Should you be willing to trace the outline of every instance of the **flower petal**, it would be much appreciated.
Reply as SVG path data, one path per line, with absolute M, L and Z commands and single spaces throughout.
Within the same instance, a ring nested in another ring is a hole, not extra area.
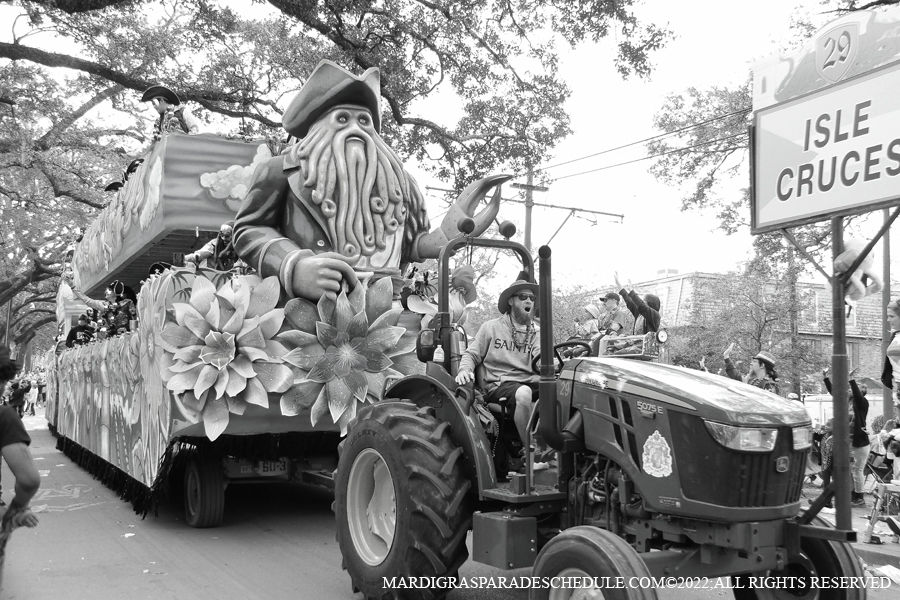
M 284 309 L 273 309 L 260 317 L 259 325 L 264 337 L 268 340 L 273 338 L 278 332 L 282 326 L 284 321 Z
M 315 426 L 321 417 L 327 414 L 329 410 L 326 389 L 324 385 L 323 385 L 311 409 L 310 417 L 312 426 Z
M 332 298 L 327 295 L 323 295 L 317 303 L 317 308 L 318 320 L 327 323 L 334 323 L 334 314 L 336 307 L 336 299 Z M 343 291 L 341 295 L 345 295 Z
M 368 388 L 368 382 L 363 373 L 359 371 L 353 371 L 343 380 L 355 398 L 361 401 L 365 401 L 366 395 Z
M 392 368 L 404 375 L 411 375 L 425 372 L 424 371 L 424 364 L 418 361 L 418 358 L 413 354 L 405 354 L 403 355 L 390 357 L 393 362 Z
M 225 325 L 229 322 L 236 312 L 236 310 L 229 298 L 223 296 L 226 290 L 230 290 L 231 289 L 227 286 L 216 294 L 215 299 L 218 309 L 218 317 L 217 322 L 213 324 L 214 328 L 220 331 L 224 330 Z
M 227 384 L 225 390 L 225 394 L 231 397 L 235 397 L 237 396 L 246 389 L 246 384 L 247 378 L 230 368 L 225 370 L 229 372 Z
M 319 344 L 302 348 L 295 348 L 282 357 L 284 361 L 292 365 L 305 370 L 311 369 L 325 354 L 325 350 Z
M 200 362 L 195 362 L 189 363 L 184 361 L 178 360 L 169 367 L 168 369 L 172 375 L 189 371 L 193 369 L 201 368 L 204 363 Z
M 204 407 L 201 415 L 203 420 L 205 432 L 208 438 L 213 441 L 219 437 L 225 430 L 229 421 L 229 413 L 227 404 L 224 398 L 209 398 Z
M 207 314 L 214 299 L 216 288 L 209 280 L 203 277 L 195 277 L 190 297 L 190 304 L 202 315 Z
M 352 391 L 342 379 L 336 378 L 326 383 L 325 387 L 328 397 L 328 405 L 332 420 L 335 424 L 339 419 L 355 400 Z
M 364 287 L 358 284 L 352 291 L 347 294 L 348 299 L 353 309 L 354 314 L 365 310 L 365 301 L 366 291 Z
M 245 307 L 236 305 L 234 314 L 231 317 L 221 330 L 223 332 L 227 332 L 236 335 L 241 332 L 244 325 L 245 315 Z
M 268 395 L 262 383 L 255 378 L 247 379 L 247 386 L 241 397 L 248 403 L 260 406 L 267 409 L 269 405 Z
M 251 294 L 248 282 L 243 280 L 232 280 L 232 288 L 234 291 L 234 297 L 233 304 L 236 310 L 245 315 L 249 307 Z
M 186 346 L 202 344 L 202 340 L 195 335 L 191 330 L 186 327 L 172 323 L 168 323 L 164 328 L 160 335 L 166 349 L 173 352 Z
M 203 313 L 206 321 L 214 328 L 218 328 L 220 319 L 221 318 L 218 298 L 214 294 L 207 311 Z
M 181 348 L 174 352 L 172 356 L 176 360 L 183 361 L 186 363 L 195 363 L 199 358 L 200 353 L 204 346 L 202 345 L 192 345 Z
M 348 410 L 341 416 L 336 424 L 339 427 L 341 436 L 346 436 L 351 422 L 355 419 L 357 411 L 357 402 L 353 401 Z
M 384 313 L 375 319 L 374 322 L 370 320 L 369 333 L 373 332 L 388 326 L 396 326 L 403 311 L 402 307 L 396 309 L 392 309 Z
M 252 367 L 251 359 L 243 355 L 239 354 L 235 358 L 229 365 L 229 368 L 233 370 L 236 373 L 246 378 L 251 378 L 255 377 L 255 372 Z
M 238 348 L 238 352 L 246 357 L 251 361 L 256 361 L 261 360 L 265 361 L 269 359 L 268 354 L 263 349 L 247 346 Z
M 320 343 L 323 348 L 327 348 L 334 345 L 337 336 L 339 332 L 339 330 L 325 322 L 316 322 L 316 332 Z
M 361 354 L 366 360 L 365 370 L 371 372 L 379 372 L 389 367 L 393 364 L 393 361 L 388 357 L 382 351 L 369 348 L 362 351 Z
M 230 370 L 226 368 L 219 371 L 217 378 L 214 385 L 214 389 L 216 397 L 222 397 L 226 395 L 226 391 L 230 380 Z
M 368 329 L 368 324 L 366 315 L 364 311 L 361 311 L 354 315 L 348 324 L 346 329 L 347 335 L 351 338 L 363 338 L 366 336 Z
M 203 369 L 196 369 L 195 369 L 174 375 L 166 384 L 167 389 L 177 393 L 193 389 Z
M 398 341 L 393 348 L 389 348 L 386 352 L 388 356 L 392 357 L 414 352 L 416 345 L 416 335 L 411 334 L 408 330 Z
M 184 319 L 187 314 L 191 314 L 197 318 L 203 319 L 202 314 L 197 311 L 194 307 L 189 304 L 180 302 L 176 302 L 172 304 L 172 308 L 177 324 L 182 326 L 186 326 Z
M 219 371 L 215 366 L 207 364 L 201 370 L 195 383 L 193 389 L 195 395 L 199 397 L 214 385 L 219 375 Z
M 259 284 L 252 289 L 247 307 L 246 314 L 249 317 L 265 315 L 274 309 L 278 301 L 281 290 L 280 284 L 276 276 L 271 276 L 266 278 Z
M 394 289 L 392 281 L 390 277 L 383 277 L 374 283 L 366 292 L 366 314 L 369 323 L 373 323 L 382 315 L 391 309 L 392 305 Z
M 404 327 L 385 327 L 370 333 L 367 337 L 367 344 L 370 349 L 376 349 L 384 351 L 394 347 L 394 346 L 406 330 Z
M 335 325 L 338 331 L 345 332 L 353 319 L 354 315 L 354 312 L 345 292 L 342 292 L 338 297 L 336 301 L 335 314 Z
M 327 356 L 323 356 L 312 368 L 307 375 L 307 380 L 321 383 L 325 383 L 334 378 L 335 374 L 334 375 L 333 365 Z
M 318 320 L 318 313 L 315 305 L 307 300 L 300 298 L 295 298 L 285 303 L 284 312 L 287 321 L 297 330 L 314 335 L 316 331 L 316 323 Z
M 254 329 L 258 328 L 260 321 L 260 317 L 250 317 L 243 320 L 240 331 L 236 335 L 237 338 L 241 338 L 241 337 Z
M 283 362 L 283 358 L 288 352 L 287 348 L 279 342 L 272 340 L 266 342 L 265 352 L 269 358 L 269 362 L 276 362 L 280 363 Z
M 293 384 L 293 373 L 289 368 L 281 364 L 262 362 L 255 362 L 252 366 L 257 374 L 257 378 L 266 390 L 267 392 L 276 393 L 283 393 Z
M 273 338 L 275 340 L 293 347 L 305 347 L 314 344 L 318 346 L 319 344 L 318 338 L 313 334 L 297 330 L 289 330 L 280 333 Z
M 293 386 L 282 396 L 280 402 L 282 415 L 289 416 L 295 416 L 305 409 L 309 409 L 315 402 L 320 392 L 324 389 L 324 385 L 314 382 L 309 382 Z
M 243 415 L 248 405 L 246 401 L 242 399 L 231 396 L 226 396 L 225 398 L 229 412 L 238 415 Z
M 240 334 L 237 339 L 238 346 L 241 348 L 253 348 L 264 349 L 266 346 L 266 341 L 259 327 L 255 327 Z M 255 320 L 258 317 L 254 317 Z

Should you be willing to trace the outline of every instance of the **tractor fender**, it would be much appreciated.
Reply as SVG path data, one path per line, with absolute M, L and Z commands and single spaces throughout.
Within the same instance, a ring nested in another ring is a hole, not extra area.
M 420 407 L 432 407 L 438 419 L 449 424 L 451 437 L 454 443 L 462 449 L 464 454 L 464 465 L 469 476 L 478 482 L 479 497 L 484 490 L 496 488 L 497 479 L 492 457 L 491 448 L 477 413 L 473 407 L 467 407 L 464 399 L 456 396 L 452 390 L 456 388 L 455 382 L 443 372 L 432 374 L 415 374 L 402 378 L 386 388 L 383 395 L 385 399 L 404 399 Z

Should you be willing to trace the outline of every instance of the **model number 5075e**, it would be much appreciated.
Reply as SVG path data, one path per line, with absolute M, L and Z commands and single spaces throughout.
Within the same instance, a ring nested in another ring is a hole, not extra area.
M 664 411 L 662 407 L 657 405 L 639 401 L 638 400 L 637 405 L 638 410 L 647 412 L 651 412 L 656 413 L 662 415 Z

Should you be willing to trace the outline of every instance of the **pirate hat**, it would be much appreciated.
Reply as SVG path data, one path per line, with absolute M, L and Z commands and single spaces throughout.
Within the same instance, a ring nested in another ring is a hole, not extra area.
M 148 102 L 154 98 L 161 97 L 165 99 L 169 104 L 176 105 L 180 105 L 181 102 L 175 92 L 164 86 L 160 85 L 154 85 L 145 90 L 141 98 L 141 102 Z
M 529 291 L 533 293 L 535 297 L 535 306 L 537 306 L 538 294 L 539 287 L 537 284 L 528 282 L 524 280 L 517 280 L 500 294 L 498 301 L 498 308 L 501 313 L 505 314 L 510 311 L 509 299 L 514 295 L 522 291 Z
M 298 138 L 306 137 L 311 125 L 332 108 L 346 104 L 362 106 L 370 111 L 375 130 L 380 132 L 380 71 L 376 68 L 371 68 L 365 71 L 362 76 L 356 76 L 329 60 L 322 60 L 318 65 L 289 105 L 282 116 L 282 125 L 287 132 Z

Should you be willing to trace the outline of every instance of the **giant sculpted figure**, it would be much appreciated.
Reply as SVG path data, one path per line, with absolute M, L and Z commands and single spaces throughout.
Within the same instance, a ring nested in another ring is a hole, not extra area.
M 496 175 L 470 184 L 447 214 L 440 228 L 430 232 L 423 196 L 413 178 L 405 171 L 400 160 L 380 136 L 380 74 L 374 67 L 357 77 L 332 62 L 323 59 L 282 116 L 283 127 L 300 141 L 284 153 L 259 166 L 235 222 L 234 245 L 238 254 L 263 277 L 277 275 L 288 295 L 316 302 L 323 296 L 354 288 L 362 277 L 398 276 L 407 263 L 437 257 L 444 244 L 457 235 L 458 220 L 471 215 L 488 190 L 510 178 Z M 483 232 L 494 219 L 499 209 L 499 186 L 488 207 L 476 217 L 475 236 Z

